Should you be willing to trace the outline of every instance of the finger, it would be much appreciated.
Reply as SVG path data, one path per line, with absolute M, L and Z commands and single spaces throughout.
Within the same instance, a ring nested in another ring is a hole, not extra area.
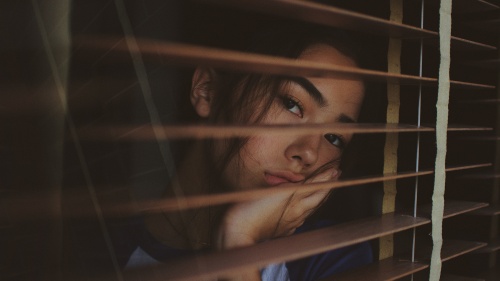
M 326 192 L 317 193 L 303 200 L 303 204 L 302 205 L 303 209 L 302 213 L 298 218 L 298 220 L 304 221 L 322 205 L 327 199 L 330 193 L 330 192 L 326 191 Z
M 337 168 L 328 168 L 330 169 L 325 170 L 311 178 L 306 181 L 306 183 L 313 183 L 329 181 L 334 179 L 338 179 L 339 175 L 340 177 L 341 170 Z
M 331 168 L 324 171 L 310 179 L 307 180 L 306 183 L 313 183 L 326 182 L 336 180 L 338 179 L 341 173 L 341 169 Z M 301 190 L 297 191 L 296 196 L 300 196 L 302 198 L 307 198 L 313 195 L 318 192 L 322 192 L 320 191 L 299 191 Z
M 330 193 L 330 190 L 320 190 L 311 194 L 307 197 L 303 198 L 301 202 L 305 209 L 313 209 L 315 208 L 327 198 Z
M 336 180 L 335 181 L 339 179 L 342 173 L 342 170 L 338 169 L 337 168 L 337 172 L 332 178 L 332 180 Z

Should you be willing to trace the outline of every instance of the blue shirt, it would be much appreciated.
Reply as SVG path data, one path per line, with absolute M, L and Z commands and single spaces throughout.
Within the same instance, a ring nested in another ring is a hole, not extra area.
M 372 252 L 370 244 L 367 242 L 362 243 L 330 251 L 284 263 L 270 265 L 261 270 L 262 281 L 299 281 L 318 280 L 341 272 L 368 264 L 372 262 Z M 174 249 L 163 244 L 156 240 L 146 229 L 143 225 L 138 245 L 126 263 L 126 268 L 132 268 L 160 263 L 160 261 L 166 261 L 195 254 L 196 251 Z M 313 223 L 306 223 L 298 229 L 295 233 L 299 233 L 333 225 L 334 223 L 330 221 L 320 221 Z

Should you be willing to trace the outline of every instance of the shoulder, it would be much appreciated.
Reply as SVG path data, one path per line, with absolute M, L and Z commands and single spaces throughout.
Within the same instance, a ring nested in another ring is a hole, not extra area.
M 120 246 L 129 248 L 129 253 L 126 258 L 121 260 L 120 264 L 127 269 L 140 266 L 152 265 L 190 255 L 194 253 L 194 251 L 174 248 L 167 246 L 156 239 L 146 228 L 142 219 L 138 219 L 133 222 L 134 226 L 133 230 L 124 235 L 128 235 L 127 239 L 122 239 Z
M 286 263 L 289 275 L 291 281 L 298 280 L 316 280 L 328 277 L 328 276 L 365 265 L 371 263 L 373 258 L 371 246 L 368 242 L 361 243 L 322 253 L 305 258 Z M 308 223 L 298 229 L 296 233 L 305 232 L 311 230 L 334 225 L 336 223 L 332 221 L 319 221 L 312 223 Z

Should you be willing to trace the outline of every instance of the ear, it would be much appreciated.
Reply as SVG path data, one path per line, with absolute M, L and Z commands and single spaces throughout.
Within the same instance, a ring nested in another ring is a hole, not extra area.
M 214 82 L 214 80 L 216 75 L 212 68 L 197 68 L 193 75 L 192 82 L 192 86 L 190 95 L 190 99 L 193 106 L 198 115 L 203 118 L 207 118 L 210 114 L 211 107 L 211 103 L 213 99 L 213 91 L 211 86 Z

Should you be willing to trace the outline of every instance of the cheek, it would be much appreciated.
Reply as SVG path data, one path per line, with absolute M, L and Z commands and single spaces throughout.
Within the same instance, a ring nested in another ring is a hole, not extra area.
M 234 157 L 230 162 L 223 174 L 224 180 L 233 188 L 239 190 L 248 190 L 262 187 L 262 181 L 265 169 L 274 167 L 279 158 L 278 156 L 276 147 L 273 142 L 274 138 L 266 137 L 253 137 L 244 145 L 239 154 Z
M 296 123 L 297 121 L 297 116 L 284 109 L 282 105 L 280 105 L 280 101 L 275 101 L 270 108 L 263 117 L 263 118 L 260 123 L 265 124 L 289 124 Z
M 318 162 L 321 166 L 329 162 L 334 161 L 336 161 L 334 163 L 336 168 L 340 165 L 340 161 L 342 156 L 342 150 L 328 143 L 327 143 L 323 145 L 322 145 L 319 150 L 318 152 L 319 156 Z
M 259 136 L 250 139 L 241 152 L 242 165 L 240 169 L 242 176 L 247 177 L 248 180 L 252 181 L 263 176 L 264 172 L 270 170 L 283 169 L 287 167 L 287 163 L 285 157 L 285 150 L 287 146 L 286 141 L 290 138 L 277 136 Z
M 242 159 L 246 164 L 258 165 L 262 166 L 276 159 L 277 159 L 279 149 L 282 145 L 282 138 L 276 137 L 258 136 L 251 138 L 243 148 L 241 153 Z

